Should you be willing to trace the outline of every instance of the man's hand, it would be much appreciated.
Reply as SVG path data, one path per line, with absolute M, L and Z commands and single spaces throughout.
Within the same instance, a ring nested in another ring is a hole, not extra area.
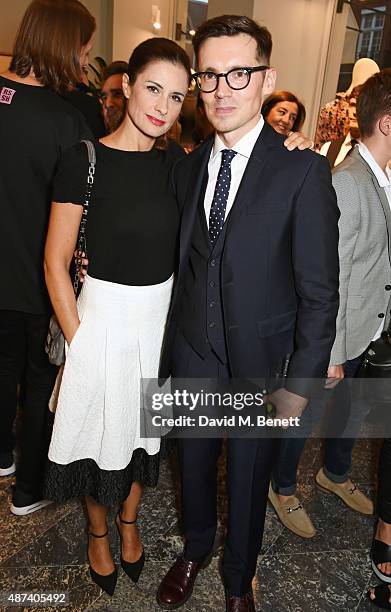
M 284 144 L 287 148 L 290 151 L 296 148 L 300 150 L 308 149 L 312 149 L 314 145 L 314 142 L 306 137 L 303 133 L 299 132 L 290 132 L 289 136 L 288 136 L 284 142 Z
M 276 412 L 275 416 L 273 418 L 289 419 L 291 417 L 301 417 L 302 414 L 308 403 L 308 399 L 291 392 L 284 388 L 280 388 L 264 397 L 265 402 L 270 402 L 275 406 Z
M 325 385 L 325 389 L 331 389 L 335 388 L 338 384 L 344 377 L 344 369 L 343 365 L 332 365 L 328 367 L 327 375 L 327 379 Z
M 80 255 L 77 249 L 74 253 L 76 267 L 79 277 L 79 282 L 83 283 L 86 275 L 87 275 L 87 272 L 89 261 L 85 256 L 85 254 L 83 251 Z

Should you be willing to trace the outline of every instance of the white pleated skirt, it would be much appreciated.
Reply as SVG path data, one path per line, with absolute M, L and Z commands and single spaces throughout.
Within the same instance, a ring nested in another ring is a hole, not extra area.
M 52 402 L 56 403 L 54 427 L 49 452 L 49 460 L 54 463 L 64 465 L 85 459 L 92 459 L 101 470 L 121 470 L 130 464 L 134 449 L 144 449 L 148 455 L 155 455 L 160 450 L 160 438 L 140 438 L 140 420 L 142 404 L 141 378 L 157 378 L 163 337 L 171 296 L 173 277 L 160 284 L 145 286 L 130 286 L 107 282 L 87 276 L 77 304 L 80 321 L 80 325 L 68 349 L 59 389 L 53 391 Z

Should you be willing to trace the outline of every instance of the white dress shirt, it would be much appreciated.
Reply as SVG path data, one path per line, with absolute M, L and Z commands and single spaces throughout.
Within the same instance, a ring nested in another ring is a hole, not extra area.
M 358 146 L 360 154 L 369 166 L 375 175 L 375 176 L 380 188 L 384 189 L 385 194 L 387 198 L 391 210 L 391 170 L 388 165 L 384 172 L 376 161 L 367 147 L 361 142 L 359 142 Z M 379 338 L 381 334 L 384 325 L 384 321 L 382 321 L 373 339 L 373 341 Z
M 264 119 L 262 115 L 255 126 L 237 142 L 233 149 L 237 154 L 231 162 L 231 180 L 230 189 L 225 214 L 225 220 L 233 205 L 241 181 L 254 146 L 261 132 L 264 125 Z M 209 217 L 219 170 L 221 165 L 222 158 L 221 151 L 228 148 L 216 134 L 208 165 L 208 182 L 205 194 L 204 203 L 204 207 L 207 225 L 209 229 Z

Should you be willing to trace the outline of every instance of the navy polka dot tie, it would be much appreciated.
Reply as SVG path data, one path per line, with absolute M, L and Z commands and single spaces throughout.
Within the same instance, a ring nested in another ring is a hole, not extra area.
M 209 235 L 212 246 L 215 244 L 222 229 L 224 224 L 226 207 L 230 188 L 231 178 L 231 162 L 237 153 L 235 151 L 228 149 L 224 149 L 222 152 L 222 160 L 218 175 L 210 212 L 209 221 Z

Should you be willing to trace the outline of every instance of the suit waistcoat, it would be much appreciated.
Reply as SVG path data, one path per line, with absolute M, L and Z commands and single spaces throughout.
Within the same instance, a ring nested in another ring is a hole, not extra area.
M 184 279 L 184 297 L 178 323 L 185 336 L 192 346 L 203 357 L 211 347 L 222 363 L 227 363 L 227 355 L 221 287 L 221 263 L 227 224 L 227 220 L 213 248 L 209 239 L 209 234 L 204 211 L 204 199 L 208 178 L 206 173 L 200 195 L 193 231 L 189 255 L 189 259 Z

